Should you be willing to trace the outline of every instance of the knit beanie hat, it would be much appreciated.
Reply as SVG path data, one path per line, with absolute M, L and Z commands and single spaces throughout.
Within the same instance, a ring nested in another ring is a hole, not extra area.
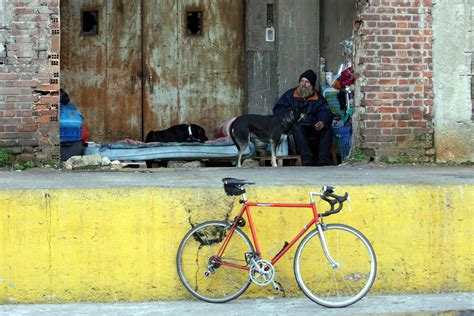
M 302 78 L 306 78 L 310 82 L 313 87 L 317 86 L 316 85 L 317 76 L 313 70 L 309 69 L 302 73 L 300 77 L 299 76 L 299 80 L 300 82 Z

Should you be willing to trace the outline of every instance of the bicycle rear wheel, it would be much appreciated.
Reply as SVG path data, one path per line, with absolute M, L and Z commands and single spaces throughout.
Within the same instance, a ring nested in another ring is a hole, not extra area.
M 247 289 L 250 284 L 249 272 L 246 270 L 213 263 L 210 260 L 216 258 L 217 253 L 229 231 L 227 222 L 213 221 L 209 221 L 201 224 L 191 229 L 184 237 L 179 247 L 177 255 L 177 264 L 178 274 L 183 284 L 191 294 L 198 298 L 211 303 L 221 303 L 229 301 L 238 297 Z M 219 260 L 243 266 L 247 266 L 245 255 L 246 252 L 254 252 L 253 245 L 245 234 L 240 229 L 236 227 L 234 232 L 228 243 L 225 251 Z
M 360 232 L 353 228 L 342 224 L 328 224 L 323 229 L 326 242 L 330 254 L 338 266 L 334 268 L 324 254 L 317 229 L 312 231 L 302 240 L 295 254 L 294 269 L 297 283 L 306 296 L 318 304 L 328 307 L 344 307 L 352 304 L 364 297 L 371 287 L 376 277 L 376 257 L 370 242 Z

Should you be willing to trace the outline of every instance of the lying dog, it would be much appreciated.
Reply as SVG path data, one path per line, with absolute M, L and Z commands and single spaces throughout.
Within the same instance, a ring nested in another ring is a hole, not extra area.
M 264 115 L 248 114 L 237 117 L 230 127 L 230 134 L 232 139 L 238 150 L 237 167 L 241 167 L 241 158 L 248 146 L 252 136 L 264 142 L 271 144 L 271 162 L 273 167 L 277 167 L 276 156 L 276 150 L 295 123 L 302 119 L 304 115 L 298 107 L 289 107 L 287 112 L 282 115 Z
M 154 131 L 150 131 L 147 135 L 145 141 L 146 143 L 153 142 L 204 142 L 208 140 L 205 131 L 201 126 L 194 124 L 179 124 L 164 130 Z

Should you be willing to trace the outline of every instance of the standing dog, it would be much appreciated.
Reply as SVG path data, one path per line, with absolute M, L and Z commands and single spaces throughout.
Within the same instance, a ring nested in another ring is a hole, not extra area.
M 208 140 L 204 129 L 200 126 L 196 124 L 179 124 L 164 130 L 154 131 L 150 131 L 147 135 L 145 141 L 146 143 L 153 142 L 204 142 Z
M 287 134 L 293 126 L 296 123 L 304 117 L 304 114 L 299 107 L 289 107 L 287 112 L 282 115 L 264 115 L 248 114 L 237 117 L 230 127 L 230 134 L 232 139 L 238 150 L 237 167 L 241 167 L 241 158 L 248 146 L 252 136 L 264 142 L 271 144 L 271 162 L 273 167 L 277 167 L 276 156 L 276 149 L 284 139 Z

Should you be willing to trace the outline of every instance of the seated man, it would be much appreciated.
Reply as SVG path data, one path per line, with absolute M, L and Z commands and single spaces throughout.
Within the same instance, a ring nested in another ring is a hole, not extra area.
M 301 156 L 303 166 L 323 166 L 329 164 L 331 146 L 332 144 L 333 133 L 331 125 L 333 118 L 332 114 L 325 100 L 315 88 L 317 77 L 313 70 L 306 70 L 300 77 L 298 86 L 287 91 L 282 95 L 276 103 L 273 109 L 273 114 L 279 114 L 285 111 L 285 107 L 289 105 L 294 106 L 301 106 L 306 109 L 306 117 L 293 126 L 292 132 L 297 148 Z M 313 151 L 311 147 L 311 140 L 315 138 L 319 139 L 317 151 L 317 157 L 313 157 Z

